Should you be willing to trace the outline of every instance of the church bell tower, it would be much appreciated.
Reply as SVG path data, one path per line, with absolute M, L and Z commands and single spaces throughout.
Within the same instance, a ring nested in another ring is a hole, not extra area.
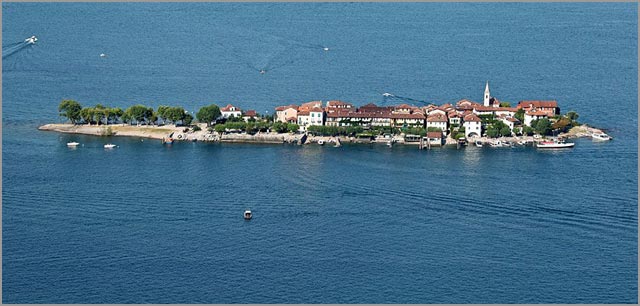
M 487 81 L 484 93 L 484 98 L 483 103 L 484 101 L 483 105 L 488 107 L 489 105 L 490 107 L 490 94 L 488 81 Z

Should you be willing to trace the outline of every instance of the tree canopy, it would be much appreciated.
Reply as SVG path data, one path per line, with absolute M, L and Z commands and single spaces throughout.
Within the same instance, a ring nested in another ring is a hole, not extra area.
M 199 110 L 196 114 L 196 117 L 199 122 L 206 123 L 208 127 L 214 121 L 218 118 L 220 117 L 221 113 L 220 109 L 217 105 L 213 104 L 211 105 L 202 107 Z
M 60 112 L 60 116 L 66 117 L 69 120 L 74 124 L 78 122 L 82 118 L 80 114 L 82 107 L 77 101 L 71 100 L 63 100 L 58 107 L 58 111 Z

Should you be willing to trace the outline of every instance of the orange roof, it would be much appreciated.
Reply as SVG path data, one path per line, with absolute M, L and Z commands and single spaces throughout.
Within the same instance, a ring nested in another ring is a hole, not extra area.
M 244 115 L 244 116 L 248 116 L 253 117 L 257 116 L 257 114 L 255 110 L 247 110 Z
M 430 122 L 447 122 L 448 120 L 446 116 L 442 114 L 432 114 L 434 115 L 429 115 L 427 121 Z
M 223 111 L 228 112 L 233 110 L 230 109 L 234 107 L 234 106 L 230 104 L 228 104 L 228 105 L 222 108 L 221 107 L 221 111 Z M 241 111 L 241 109 L 237 107 L 235 107 L 235 111 Z
M 427 137 L 430 138 L 441 138 L 442 136 L 442 132 L 434 131 L 430 132 L 427 132 Z
M 464 117 L 464 121 L 469 122 L 481 122 L 481 119 L 479 117 L 474 114 L 469 114 Z
M 547 112 L 539 110 L 535 111 L 529 111 L 525 113 L 526 115 L 533 116 L 548 116 L 549 114 Z
M 335 107 L 342 106 L 353 107 L 353 104 L 345 102 L 338 100 L 332 100 L 327 102 L 327 107 Z
M 519 102 L 517 108 L 526 108 L 530 107 L 541 108 L 557 108 L 558 106 L 557 102 L 554 100 L 543 101 L 537 100 L 524 100 Z
M 396 119 L 420 119 L 424 120 L 425 118 L 426 117 L 422 114 L 418 113 L 409 114 L 405 113 L 393 113 L 395 114 L 391 114 L 391 118 Z
M 292 108 L 296 110 L 298 110 L 298 106 L 294 104 L 290 105 L 284 106 L 280 106 L 276 107 L 276 111 L 283 111 L 287 109 Z

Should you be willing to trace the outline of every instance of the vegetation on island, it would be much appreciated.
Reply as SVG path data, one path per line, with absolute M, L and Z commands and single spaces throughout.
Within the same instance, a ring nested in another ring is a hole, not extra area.
M 150 125 L 157 126 L 169 124 L 191 128 L 194 132 L 202 129 L 197 125 L 193 124 L 195 119 L 200 123 L 205 123 L 210 132 L 226 133 L 243 132 L 250 134 L 261 132 L 297 133 L 301 127 L 293 123 L 274 122 L 273 116 L 260 116 L 248 118 L 230 116 L 229 118 L 221 118 L 222 113 L 220 107 L 214 104 L 202 107 L 197 112 L 195 117 L 182 107 L 161 105 L 155 110 L 151 107 L 140 104 L 133 105 L 123 110 L 118 107 L 111 107 L 100 104 L 88 107 L 82 107 L 78 101 L 64 99 L 58 106 L 59 115 L 67 119 L 73 124 L 101 125 L 105 126 L 101 131 L 101 135 L 112 135 L 110 124 Z M 536 134 L 544 136 L 565 132 L 578 125 L 579 114 L 574 111 L 570 111 L 565 114 L 531 121 L 530 126 L 524 125 L 514 127 L 513 131 L 502 119 L 498 119 L 493 115 L 477 115 L 482 121 L 482 126 L 485 136 L 492 138 L 514 136 L 530 136 Z M 373 136 L 403 133 L 424 136 L 429 132 L 436 131 L 442 132 L 440 128 L 407 126 L 401 128 L 385 126 L 376 126 L 365 129 L 356 122 L 348 121 L 341 124 L 347 126 L 308 126 L 306 130 L 309 134 L 317 136 L 350 136 L 369 135 Z M 465 127 L 458 124 L 451 124 L 446 132 L 454 139 L 465 138 Z M 525 113 L 523 109 L 518 109 L 514 116 L 523 124 Z M 501 106 L 509 106 L 510 102 L 502 102 Z

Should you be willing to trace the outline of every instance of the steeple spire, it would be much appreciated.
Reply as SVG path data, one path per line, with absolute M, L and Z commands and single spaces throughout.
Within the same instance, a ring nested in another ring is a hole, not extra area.
M 486 106 L 490 106 L 490 94 L 488 81 L 487 80 L 485 88 L 484 95 L 483 105 Z

